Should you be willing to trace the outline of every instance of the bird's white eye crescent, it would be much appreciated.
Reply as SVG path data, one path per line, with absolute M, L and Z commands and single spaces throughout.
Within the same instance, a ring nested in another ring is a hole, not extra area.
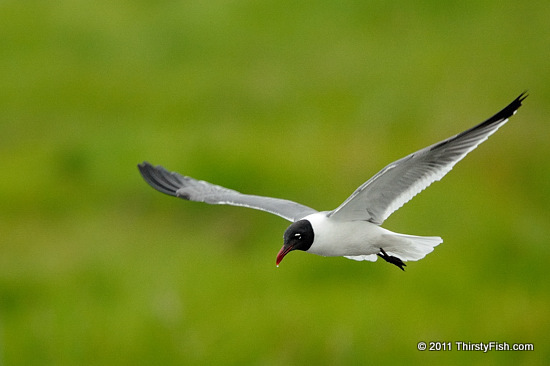
M 301 240 L 301 234 L 300 233 L 296 233 L 294 236 L 299 240 Z

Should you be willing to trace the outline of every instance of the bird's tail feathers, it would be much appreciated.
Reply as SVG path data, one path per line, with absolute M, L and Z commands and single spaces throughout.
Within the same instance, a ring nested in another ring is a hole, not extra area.
M 418 236 L 392 233 L 390 234 L 386 234 L 384 240 L 385 244 L 383 248 L 389 255 L 392 255 L 397 257 L 404 261 L 416 261 L 421 259 L 434 250 L 434 247 L 443 242 L 442 238 L 434 236 Z

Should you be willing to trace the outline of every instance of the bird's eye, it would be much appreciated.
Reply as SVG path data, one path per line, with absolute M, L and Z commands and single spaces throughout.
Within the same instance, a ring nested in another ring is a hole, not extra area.
M 299 233 L 297 233 L 293 236 L 299 240 L 301 240 L 301 234 Z

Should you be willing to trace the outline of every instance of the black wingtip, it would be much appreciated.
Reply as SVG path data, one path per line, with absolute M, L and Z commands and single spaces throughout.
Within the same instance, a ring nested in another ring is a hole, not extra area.
M 177 196 L 177 190 L 182 186 L 175 174 L 168 171 L 161 166 L 154 166 L 145 160 L 142 164 L 138 164 L 138 168 L 144 180 L 152 187 L 160 192 L 173 196 Z
M 529 91 L 527 90 L 525 91 L 519 95 L 520 96 L 516 98 L 513 103 L 517 101 L 518 108 L 521 107 L 521 102 L 522 102 L 530 95 L 526 93 Z M 516 109 L 517 111 L 517 108 Z
M 499 112 L 492 117 L 488 119 L 485 123 L 486 124 L 501 120 L 506 119 L 512 116 L 522 105 L 522 101 L 528 96 L 526 91 L 521 93 L 518 97 L 507 106 Z

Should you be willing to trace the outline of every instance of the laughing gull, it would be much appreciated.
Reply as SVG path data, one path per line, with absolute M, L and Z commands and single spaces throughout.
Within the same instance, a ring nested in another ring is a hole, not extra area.
M 342 256 L 355 260 L 375 261 L 379 257 L 403 270 L 406 261 L 416 261 L 423 258 L 442 242 L 442 238 L 407 235 L 392 232 L 380 226 L 391 214 L 432 183 L 441 179 L 463 158 L 507 122 L 520 106 L 527 94 L 523 93 L 503 109 L 485 121 L 461 133 L 411 154 L 388 165 L 359 187 L 338 207 L 331 211 L 319 211 L 289 200 L 245 194 L 223 187 L 168 171 L 161 166 L 154 166 L 146 161 L 138 165 L 141 174 L 147 183 L 160 192 L 191 201 L 247 207 L 272 213 L 292 222 L 283 235 L 284 243 L 276 258 L 277 266 L 288 253 L 294 250 L 300 250 L 323 256 Z

